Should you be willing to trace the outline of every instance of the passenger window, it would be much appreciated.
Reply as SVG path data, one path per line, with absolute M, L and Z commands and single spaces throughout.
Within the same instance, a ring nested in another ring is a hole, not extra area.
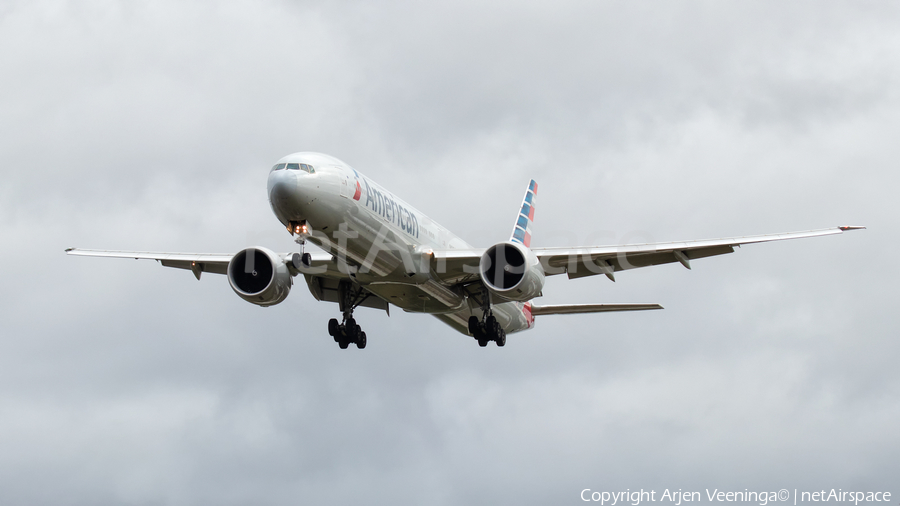
M 287 165 L 287 169 L 290 170 L 299 170 L 300 168 L 300 164 L 296 163 L 288 163 Z

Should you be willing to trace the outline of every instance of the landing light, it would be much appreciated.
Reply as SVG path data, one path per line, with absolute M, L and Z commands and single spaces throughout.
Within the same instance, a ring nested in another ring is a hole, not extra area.
M 305 221 L 300 222 L 291 222 L 287 229 L 293 235 L 309 236 L 309 228 Z

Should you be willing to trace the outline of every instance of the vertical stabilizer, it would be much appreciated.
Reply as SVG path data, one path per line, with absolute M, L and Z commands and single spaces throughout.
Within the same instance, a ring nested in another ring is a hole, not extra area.
M 530 247 L 532 232 L 532 227 L 535 209 L 535 199 L 537 188 L 537 183 L 532 179 L 526 191 L 510 240 L 510 241 L 520 243 L 527 247 Z

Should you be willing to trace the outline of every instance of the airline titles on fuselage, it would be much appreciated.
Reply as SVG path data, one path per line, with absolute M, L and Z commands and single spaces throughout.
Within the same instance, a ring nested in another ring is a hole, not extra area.
M 386 191 L 381 191 L 370 184 L 366 178 L 362 177 L 366 190 L 366 199 L 365 206 L 388 221 L 398 226 L 405 232 L 416 238 L 419 238 L 419 227 L 418 220 L 415 214 L 398 203 L 392 195 Z

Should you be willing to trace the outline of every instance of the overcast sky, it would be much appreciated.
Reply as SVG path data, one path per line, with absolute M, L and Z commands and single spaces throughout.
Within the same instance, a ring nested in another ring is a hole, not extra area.
M 0 4 L 0 227 L 5 267 L 0 276 L 0 504 L 147 504 L 579 504 L 582 489 L 887 490 L 897 496 L 900 402 L 897 163 L 900 155 L 900 5 L 895 2 L 443 2 L 67 2 L 6 0 Z M 429 316 L 361 309 L 356 314 L 370 341 L 366 350 L 340 350 L 325 329 L 337 306 L 315 301 L 302 282 L 282 305 L 262 309 L 237 298 L 222 275 L 202 277 L 145 261 L 65 257 L 64 247 L 229 253 L 255 244 L 287 252 L 296 248 L 267 205 L 266 175 L 274 160 L 295 151 L 322 151 L 344 160 L 476 246 L 506 240 L 528 179 L 539 182 L 535 247 L 708 238 L 867 224 L 867 232 L 744 247 L 732 255 L 621 273 L 614 284 L 604 277 L 548 280 L 541 303 L 656 302 L 667 308 L 657 312 L 539 317 L 536 328 L 485 349 Z

